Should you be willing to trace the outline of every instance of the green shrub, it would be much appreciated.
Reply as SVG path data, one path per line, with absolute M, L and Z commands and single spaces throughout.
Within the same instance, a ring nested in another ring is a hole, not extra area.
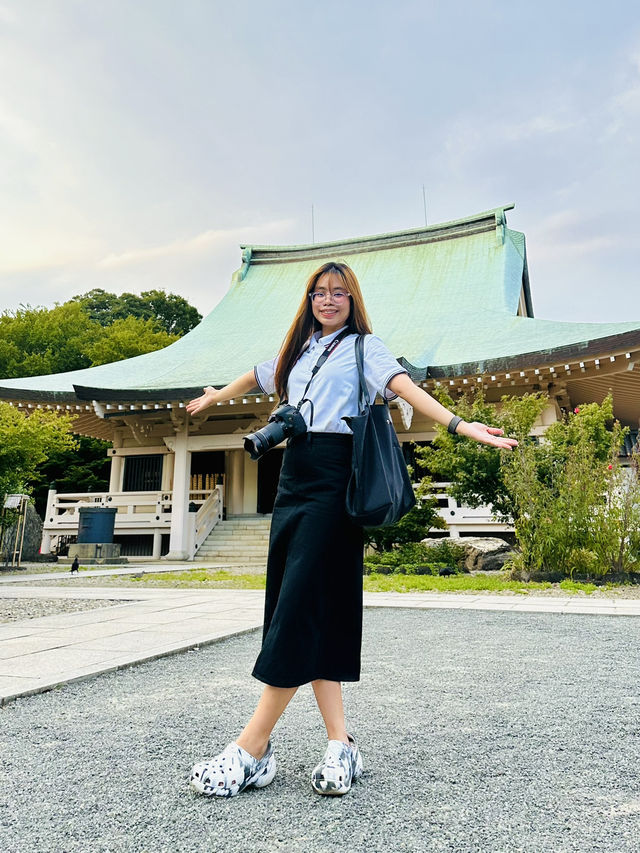
M 428 575 L 439 576 L 442 569 L 453 569 L 456 574 L 460 571 L 457 566 L 450 566 L 445 563 L 424 563 L 422 564 L 409 564 L 398 567 L 395 573 L 400 573 L 410 575 Z
M 457 543 L 457 541 L 449 538 L 441 538 L 436 545 L 422 546 L 427 552 L 432 562 L 439 562 L 451 566 L 455 566 L 461 569 L 464 567 L 465 551 L 464 546 Z
M 608 396 L 601 405 L 593 403 L 579 407 L 564 421 L 550 426 L 541 445 L 521 444 L 504 462 L 504 481 L 514 501 L 515 531 L 520 553 L 511 561 L 511 568 L 518 577 L 579 577 L 601 579 L 612 573 L 627 574 L 640 565 L 640 483 L 636 458 L 632 469 L 619 465 L 618 453 L 625 432 L 613 418 L 612 398 Z
M 430 473 L 438 479 L 452 483 L 447 492 L 458 502 L 474 508 L 483 505 L 491 506 L 497 517 L 504 519 L 512 519 L 514 512 L 512 492 L 504 478 L 504 461 L 505 451 L 473 441 L 459 435 L 451 435 L 445 427 L 438 425 L 433 446 L 416 449 L 416 454 Z M 434 396 L 451 411 L 469 421 L 477 421 L 503 429 L 505 435 L 516 438 L 522 444 L 530 441 L 529 434 L 536 420 L 549 403 L 548 395 L 540 393 L 526 394 L 522 397 L 505 395 L 501 399 L 499 409 L 485 401 L 481 389 L 470 399 L 465 397 L 454 402 L 443 388 L 434 390 Z
M 428 546 L 418 542 L 408 543 L 399 546 L 391 550 L 373 554 L 365 558 L 365 574 L 377 573 L 386 574 L 438 575 L 441 569 L 450 568 L 458 572 L 464 571 L 464 547 L 447 539 L 443 539 L 433 546 Z
M 497 517 L 512 520 L 519 550 L 508 563 L 514 578 L 559 580 L 576 576 L 601 580 L 612 573 L 622 577 L 640 569 L 640 481 L 637 457 L 632 470 L 620 467 L 618 454 L 625 432 L 613 418 L 613 404 L 611 394 L 600 403 L 581 404 L 563 420 L 550 425 L 540 440 L 528 435 L 534 423 L 549 401 L 543 393 L 501 399 L 499 411 L 485 402 L 481 394 L 455 403 L 441 390 L 440 401 L 467 420 L 477 420 L 503 428 L 506 434 L 516 437 L 520 443 L 514 451 L 501 451 L 449 434 L 440 426 L 433 446 L 418 451 L 429 471 L 452 483 L 449 493 L 459 502 L 472 506 L 491 505 Z

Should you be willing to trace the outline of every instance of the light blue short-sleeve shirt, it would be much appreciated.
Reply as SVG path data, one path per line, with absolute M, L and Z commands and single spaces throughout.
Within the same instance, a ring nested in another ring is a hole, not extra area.
M 355 358 L 355 343 L 358 336 L 354 333 L 345 337 L 322 366 L 311 383 L 306 395 L 313 403 L 313 420 L 311 420 L 311 406 L 305 403 L 301 409 L 309 431 L 350 434 L 351 430 L 341 418 L 358 415 L 359 389 L 358 373 Z M 396 397 L 387 387 L 393 377 L 406 372 L 377 335 L 366 335 L 364 344 L 364 375 L 372 402 L 378 393 L 390 400 Z M 320 332 L 314 333 L 309 346 L 298 359 L 291 371 L 288 383 L 288 400 L 291 405 L 298 405 L 313 369 L 324 349 L 342 330 L 342 329 L 320 338 Z M 278 356 L 258 365 L 254 369 L 257 384 L 265 394 L 275 394 L 274 380 Z

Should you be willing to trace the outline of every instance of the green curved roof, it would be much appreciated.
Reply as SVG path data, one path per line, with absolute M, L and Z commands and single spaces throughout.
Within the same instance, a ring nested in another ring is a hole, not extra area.
M 588 352 L 640 343 L 640 322 L 598 324 L 547 321 L 533 318 L 529 291 L 524 234 L 507 228 L 505 213 L 512 204 L 461 220 L 425 228 L 329 243 L 287 247 L 243 246 L 243 265 L 233 276 L 229 292 L 197 328 L 167 348 L 119 362 L 67 373 L 0 381 L 0 398 L 63 400 L 90 399 L 182 399 L 207 384 L 221 386 L 276 353 L 299 304 L 307 277 L 327 259 L 344 259 L 353 268 L 360 281 L 374 330 L 416 378 L 480 373 L 568 357 L 569 353 Z M 528 316 L 516 316 L 522 293 Z

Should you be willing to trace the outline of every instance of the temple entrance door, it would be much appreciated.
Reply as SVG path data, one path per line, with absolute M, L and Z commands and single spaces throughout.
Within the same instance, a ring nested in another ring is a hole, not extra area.
M 277 490 L 278 481 L 283 457 L 284 450 L 279 448 L 274 448 L 268 452 L 258 460 L 257 512 L 260 514 L 272 513 Z
M 192 500 L 202 500 L 206 499 L 208 491 L 212 489 L 217 485 L 225 485 L 225 456 L 224 451 L 201 451 L 191 453 L 190 490 Z

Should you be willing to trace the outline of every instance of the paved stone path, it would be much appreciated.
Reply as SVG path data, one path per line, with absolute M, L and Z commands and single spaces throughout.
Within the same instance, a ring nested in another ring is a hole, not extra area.
M 61 614 L 0 625 L 0 705 L 18 697 L 41 692 L 57 686 L 192 648 L 240 633 L 253 630 L 261 625 L 263 612 L 263 592 L 250 590 L 219 590 L 211 591 L 163 589 L 135 590 L 114 588 L 104 589 L 61 589 L 11 586 L 0 589 L 0 597 L 61 597 L 122 600 L 124 604 L 81 612 Z
M 65 684 L 218 641 L 227 637 L 254 630 L 262 624 L 264 592 L 259 590 L 230 590 L 85 588 L 21 586 L 0 584 L 0 598 L 71 598 L 123 600 L 121 605 L 0 624 L 0 706 L 19 697 L 41 692 Z M 579 596 L 552 597 L 443 594 L 439 593 L 365 593 L 365 607 L 427 609 L 498 610 L 514 612 L 640 616 L 640 600 L 593 600 Z

